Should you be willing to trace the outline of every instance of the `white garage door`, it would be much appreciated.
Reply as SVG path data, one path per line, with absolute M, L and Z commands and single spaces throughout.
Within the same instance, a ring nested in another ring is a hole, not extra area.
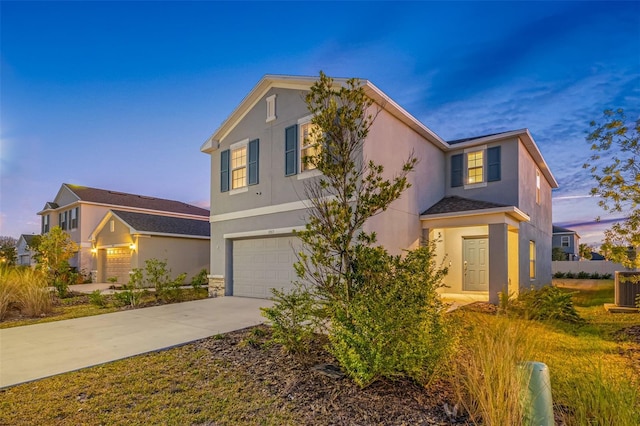
M 117 284 L 127 284 L 129 279 L 129 272 L 131 268 L 131 250 L 128 248 L 111 248 L 107 249 L 106 266 L 106 279 L 117 277 Z
M 297 260 L 295 253 L 299 250 L 300 244 L 297 237 L 278 237 L 276 238 L 265 238 L 242 240 L 236 240 L 233 244 L 233 296 L 240 296 L 262 298 L 268 298 L 272 296 L 271 289 L 276 288 L 293 289 L 293 283 L 297 278 L 293 265 Z

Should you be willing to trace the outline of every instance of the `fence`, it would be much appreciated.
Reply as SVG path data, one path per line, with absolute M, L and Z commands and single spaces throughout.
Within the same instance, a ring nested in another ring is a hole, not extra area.
M 570 272 L 576 274 L 580 272 L 585 272 L 590 274 L 597 273 L 601 275 L 606 274 L 611 274 L 612 278 L 616 271 L 629 271 L 625 267 L 620 264 L 609 261 L 591 261 L 584 260 L 580 261 L 552 261 L 552 274 L 559 272 L 565 273 Z

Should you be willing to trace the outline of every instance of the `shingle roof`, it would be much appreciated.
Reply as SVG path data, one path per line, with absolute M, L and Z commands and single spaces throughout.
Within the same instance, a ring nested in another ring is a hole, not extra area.
M 32 242 L 35 235 L 31 234 L 22 234 L 21 236 L 25 241 L 28 244 L 26 245 L 30 245 Z
M 156 215 L 116 210 L 111 210 L 114 214 L 131 227 L 137 231 L 142 233 L 146 232 L 153 233 L 181 235 L 210 237 L 210 226 L 208 221 L 173 217 L 169 216 Z
M 554 225 L 553 226 L 552 233 L 575 233 L 575 231 L 565 228 Z
M 472 137 L 447 141 L 448 144 L 451 145 L 462 143 L 478 139 L 482 139 L 482 138 L 494 136 L 499 135 L 505 133 L 509 133 L 512 131 L 504 131 L 506 132 L 501 132 Z
M 449 197 L 445 197 L 432 206 L 420 215 L 440 214 L 487 209 L 506 207 L 508 205 L 489 202 L 469 199 L 457 196 L 451 196 Z
M 67 187 L 82 201 L 121 206 L 176 213 L 208 217 L 210 214 L 209 210 L 205 209 L 178 201 L 164 199 L 101 189 L 71 184 L 63 184 Z

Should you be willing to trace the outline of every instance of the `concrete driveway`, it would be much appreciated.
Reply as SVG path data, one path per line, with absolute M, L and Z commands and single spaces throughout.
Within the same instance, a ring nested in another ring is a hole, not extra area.
M 0 330 L 0 388 L 9 386 L 170 347 L 183 344 L 207 337 L 259 324 L 265 321 L 258 308 L 272 305 L 269 300 L 234 297 L 221 297 L 125 311 L 81 318 Z

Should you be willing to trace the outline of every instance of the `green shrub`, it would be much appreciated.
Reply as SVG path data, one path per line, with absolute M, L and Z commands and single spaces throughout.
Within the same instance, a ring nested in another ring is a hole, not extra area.
M 579 271 L 581 272 L 578 272 L 577 277 L 579 279 L 589 279 L 591 275 L 591 274 L 588 273 L 583 271 Z
M 208 284 L 208 272 L 206 269 L 202 269 L 196 276 L 194 276 L 191 283 L 192 287 L 196 290 L 200 288 L 204 285 Z
M 601 275 L 599 273 L 595 272 L 589 275 L 590 280 L 591 279 L 601 279 Z
M 139 305 L 145 292 L 145 291 L 131 284 L 123 285 L 123 290 L 114 293 L 114 297 L 117 305 L 122 306 L 128 306 L 135 307 Z
M 608 273 L 601 275 L 601 279 L 606 280 L 610 279 L 612 278 L 612 274 Z
M 405 257 L 388 255 L 384 249 L 360 246 L 357 258 L 360 262 L 355 269 L 358 275 L 356 279 L 360 288 L 346 307 L 329 307 L 333 310 L 329 350 L 336 358 L 345 371 L 359 386 L 364 387 L 379 379 L 391 379 L 407 377 L 424 384 L 430 380 L 452 353 L 456 337 L 450 317 L 445 316 L 445 306 L 436 290 L 442 286 L 442 279 L 447 271 L 436 267 L 431 246 L 421 247 L 407 253 Z
M 566 274 L 563 272 L 559 271 L 555 273 L 554 273 L 553 277 L 559 279 L 564 278 Z
M 533 289 L 520 292 L 516 301 L 511 303 L 512 307 L 510 312 L 521 317 L 534 320 L 556 320 L 574 323 L 582 322 L 583 320 L 575 309 L 572 299 L 573 293 L 564 291 L 555 286 L 545 286 L 539 289 Z
M 103 295 L 99 289 L 95 290 L 89 294 L 89 302 L 92 304 L 101 308 L 105 308 L 107 304 L 105 296 Z
M 272 327 L 272 340 L 276 343 L 280 344 L 288 351 L 297 355 L 307 354 L 311 342 L 320 325 L 320 316 L 317 302 L 311 293 L 297 283 L 295 288 L 288 292 L 276 289 L 272 289 L 274 305 L 269 308 L 261 308 L 262 314 L 269 322 Z
M 574 273 L 570 271 L 565 274 L 565 278 L 572 279 L 576 278 Z

